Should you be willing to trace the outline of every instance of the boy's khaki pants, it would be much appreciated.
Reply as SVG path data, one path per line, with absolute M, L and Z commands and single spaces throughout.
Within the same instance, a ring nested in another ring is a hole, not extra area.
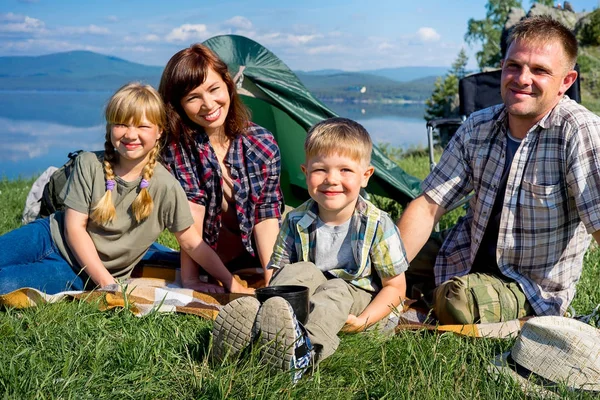
M 339 278 L 328 279 L 312 262 L 301 262 L 292 264 L 288 264 L 276 272 L 270 283 L 270 286 L 292 285 L 302 285 L 308 287 L 310 296 L 308 321 L 305 326 L 315 351 L 314 365 L 333 354 L 339 345 L 339 339 L 337 335 L 344 325 L 349 314 L 359 315 L 367 306 L 371 302 L 373 295 Z

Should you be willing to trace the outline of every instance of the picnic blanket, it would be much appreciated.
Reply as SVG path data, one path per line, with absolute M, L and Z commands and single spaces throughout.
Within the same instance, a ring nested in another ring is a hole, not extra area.
M 0 306 L 22 308 L 31 307 L 46 303 L 53 303 L 65 300 L 78 300 L 90 302 L 97 305 L 102 311 L 118 308 L 128 308 L 134 315 L 142 317 L 152 312 L 174 312 L 192 314 L 208 319 L 214 320 L 222 306 L 234 299 L 246 295 L 226 293 L 220 294 L 202 293 L 181 287 L 178 269 L 168 266 L 146 264 L 136 268 L 131 278 L 120 283 L 91 291 L 67 291 L 51 295 L 32 288 L 22 288 L 4 295 L 0 295 Z M 402 310 L 393 313 L 392 318 L 396 333 L 403 330 L 419 330 L 423 329 L 440 332 L 452 332 L 460 335 L 474 337 L 503 338 L 514 337 L 520 330 L 526 319 L 488 324 L 456 325 L 439 325 L 428 310 L 417 308 L 414 300 L 407 300 Z M 253 287 L 261 286 L 262 281 L 243 275 L 235 275 L 243 284 Z

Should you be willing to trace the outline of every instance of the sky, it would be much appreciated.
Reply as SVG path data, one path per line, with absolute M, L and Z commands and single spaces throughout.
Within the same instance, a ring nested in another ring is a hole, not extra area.
M 293 70 L 341 69 L 351 71 L 408 66 L 450 66 L 463 46 L 469 56 L 469 68 L 474 69 L 476 65 L 474 54 L 479 47 L 470 47 L 463 42 L 469 18 L 481 19 L 485 17 L 487 0 L 360 0 L 245 0 L 241 1 L 221 0 L 0 0 L 0 56 L 31 56 L 76 50 L 87 50 L 149 65 L 164 66 L 173 54 L 191 44 L 222 34 L 237 34 L 249 37 L 271 50 Z M 575 12 L 590 11 L 598 6 L 599 0 L 571 0 Z M 522 0 L 524 7 L 529 10 L 530 0 Z

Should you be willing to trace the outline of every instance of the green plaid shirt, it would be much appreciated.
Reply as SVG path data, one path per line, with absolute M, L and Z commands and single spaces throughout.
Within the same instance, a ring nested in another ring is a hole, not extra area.
M 335 277 L 343 279 L 360 288 L 372 292 L 378 292 L 381 288 L 381 279 L 394 277 L 406 271 L 408 267 L 405 251 L 397 228 L 388 215 L 363 198 L 359 197 L 352 219 L 350 228 L 352 248 L 357 267 L 357 270 L 334 269 L 327 272 Z M 315 262 L 316 233 L 318 210 L 318 204 L 312 198 L 287 214 L 280 232 L 268 267 L 278 269 L 287 264 L 305 261 Z

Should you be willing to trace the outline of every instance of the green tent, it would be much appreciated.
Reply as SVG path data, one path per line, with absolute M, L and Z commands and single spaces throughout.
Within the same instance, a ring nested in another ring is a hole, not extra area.
M 282 159 L 281 185 L 287 204 L 295 207 L 308 198 L 305 179 L 299 167 L 304 161 L 303 146 L 307 130 L 317 122 L 337 115 L 314 97 L 287 66 L 276 56 L 261 45 L 243 36 L 231 35 L 220 35 L 207 40 L 203 43 L 213 50 L 228 66 L 230 72 L 237 84 L 239 94 L 252 113 L 252 120 L 273 133 L 280 147 Z M 385 196 L 405 204 L 420 194 L 420 181 L 405 172 L 375 147 L 372 154 L 372 164 L 375 168 L 375 175 L 370 181 L 367 192 Z

